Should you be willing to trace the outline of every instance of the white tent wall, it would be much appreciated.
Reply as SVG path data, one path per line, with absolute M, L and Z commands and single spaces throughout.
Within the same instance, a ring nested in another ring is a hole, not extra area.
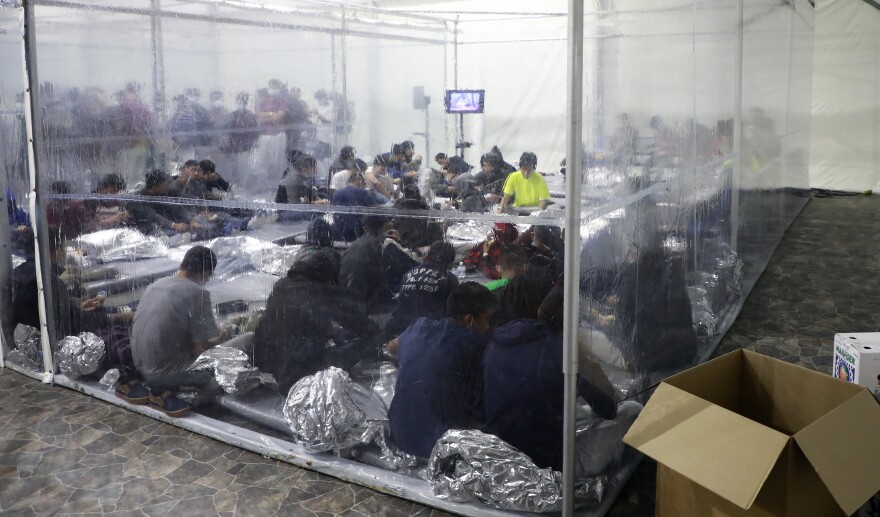
M 584 196 L 566 200 L 581 211 L 581 278 L 566 277 L 567 290 L 580 294 L 583 328 L 593 329 L 592 308 L 608 311 L 601 319 L 614 322 L 632 316 L 634 324 L 595 330 L 607 334 L 609 374 L 619 401 L 633 396 L 660 378 L 708 356 L 732 321 L 785 229 L 804 202 L 784 189 L 806 185 L 803 150 L 808 143 L 812 10 L 806 0 L 588 0 L 584 25 Z M 222 89 L 229 109 L 237 92 L 249 92 L 252 111 L 259 91 L 274 77 L 300 89 L 312 108 L 316 89 L 340 92 L 352 106 L 355 117 L 350 131 L 335 134 L 333 144 L 352 143 L 364 158 L 409 138 L 424 155 L 431 135 L 429 166 L 436 151 L 450 152 L 461 137 L 475 144 L 465 155 L 477 167 L 480 155 L 497 144 L 514 163 L 525 150 L 537 152 L 539 170 L 553 173 L 565 155 L 568 93 L 566 1 L 397 0 L 361 2 L 274 0 L 271 8 L 244 0 L 106 0 L 45 0 L 36 2 L 37 68 L 67 96 L 94 86 L 110 96 L 132 80 L 142 85 L 141 96 L 153 109 L 154 128 L 134 135 L 114 126 L 93 138 L 99 143 L 124 141 L 128 147 L 101 161 L 107 173 L 129 149 L 152 160 L 155 148 L 170 146 L 172 99 L 190 87 L 200 88 L 203 106 L 211 90 Z M 195 416 L 176 424 L 252 450 L 421 502 L 469 515 L 501 514 L 483 505 L 460 505 L 434 497 L 429 483 L 375 468 L 374 457 L 349 458 L 304 454 L 273 407 L 269 420 L 284 439 L 241 429 L 238 423 Z M 54 100 L 50 91 L 33 91 L 37 113 L 50 120 L 34 133 L 41 163 L 31 173 L 42 185 L 61 178 L 73 184 L 75 197 L 92 189 L 82 176 L 94 150 L 80 151 L 62 129 L 84 123 L 82 112 L 52 120 Z M 270 124 L 258 129 L 260 144 L 241 153 L 248 174 L 232 182 L 245 187 L 259 174 L 273 192 L 286 161 L 285 131 Z M 209 288 L 254 308 L 266 302 L 277 279 L 247 269 L 242 284 L 217 277 Z M 457 119 L 443 112 L 444 88 L 486 88 L 486 114 L 465 116 L 465 135 L 457 135 Z M 394 216 L 563 226 L 551 210 L 545 219 L 459 212 L 394 212 Z M 301 210 L 346 213 L 345 207 L 258 203 L 254 197 L 210 202 L 227 215 L 244 207 L 294 215 Z M 603 515 L 634 468 L 638 456 L 628 449 L 609 473 L 603 502 L 583 508 L 587 515 Z M 113 279 L 118 300 L 140 300 L 138 289 L 154 281 L 147 274 Z M 642 335 L 656 341 L 675 324 L 680 334 L 666 333 L 683 347 L 652 354 Z M 678 321 L 654 323 L 650 311 L 675 295 Z M 90 379 L 78 384 L 59 374 L 55 381 L 122 403 Z M 625 115 L 643 138 L 637 152 L 618 131 Z M 422 85 L 432 101 L 426 113 L 413 107 L 413 88 Z M 285 246 L 304 233 L 307 221 L 282 221 L 268 229 L 292 232 L 284 223 L 294 222 L 302 233 L 281 235 Z M 64 206 L 68 196 L 40 196 L 33 207 L 45 216 L 52 201 Z M 667 126 L 664 149 L 650 121 L 656 114 Z M 127 256 L 115 264 L 132 272 L 145 262 Z M 732 134 L 737 125 L 745 134 L 740 161 Z M 171 200 L 124 197 L 123 201 L 157 205 Z M 598 283 L 607 277 L 616 296 L 603 297 Z M 196 158 L 211 157 L 222 148 L 193 150 Z M 207 206 L 207 200 L 178 201 L 191 208 Z M 362 213 L 388 215 L 387 209 L 364 208 Z M 180 256 L 168 254 L 171 270 L 176 271 Z M 274 143 L 269 161 L 256 157 L 270 146 Z M 50 252 L 44 241 L 38 251 L 44 260 Z M 43 295 L 47 304 L 61 304 L 49 293 Z M 376 10 L 387 5 L 408 14 Z M 610 153 L 616 136 L 622 152 Z M 0 253 L 0 277 L 8 269 Z M 746 263 L 741 286 L 738 266 Z M 626 303 L 611 302 L 623 292 Z M 156 32 L 162 48 L 154 49 Z M 0 247 L 10 240 L 0 234 Z
M 821 0 L 816 2 L 815 54 L 813 65 L 813 96 L 812 105 L 813 131 L 810 161 L 810 183 L 812 187 L 858 192 L 870 189 L 876 190 L 880 184 L 880 11 L 862 0 Z

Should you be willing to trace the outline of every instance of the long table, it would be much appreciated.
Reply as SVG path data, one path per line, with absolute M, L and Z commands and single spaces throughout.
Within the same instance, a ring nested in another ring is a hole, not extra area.
M 169 257 L 162 257 L 138 260 L 112 262 L 84 269 L 82 274 L 106 273 L 98 275 L 105 278 L 82 283 L 85 295 L 90 297 L 102 294 L 108 296 L 108 305 L 123 305 L 128 303 L 126 293 L 135 293 L 144 289 L 157 279 L 172 275 L 178 270 L 180 263 L 179 255 L 194 245 L 207 243 L 207 241 L 189 243 L 174 250 Z M 299 237 L 305 234 L 309 221 L 285 221 L 272 223 L 242 234 L 281 245 L 291 244 Z M 111 278 L 106 278 L 108 269 L 116 271 Z

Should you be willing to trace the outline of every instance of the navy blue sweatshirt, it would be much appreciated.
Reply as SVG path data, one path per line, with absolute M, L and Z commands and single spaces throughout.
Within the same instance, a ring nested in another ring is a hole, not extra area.
M 495 435 L 528 455 L 541 468 L 562 469 L 564 396 L 563 355 L 563 342 L 561 334 L 555 332 L 547 325 L 535 319 L 517 319 L 498 327 L 483 356 L 484 397 L 484 432 Z M 616 415 L 616 404 L 613 399 L 581 378 L 578 387 L 579 394 L 586 400 L 597 414 L 608 420 Z
M 428 457 L 438 439 L 449 429 L 475 429 L 479 427 L 481 411 L 479 401 L 482 390 L 480 362 L 488 337 L 448 319 L 434 320 L 419 318 L 399 336 L 398 351 L 400 366 L 395 392 L 388 414 L 392 441 L 403 451 L 421 457 Z

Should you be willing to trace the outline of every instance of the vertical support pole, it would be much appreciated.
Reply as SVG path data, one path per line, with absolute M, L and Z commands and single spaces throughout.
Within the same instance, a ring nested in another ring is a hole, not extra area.
M 24 14 L 22 21 L 23 53 L 23 68 L 26 86 L 24 98 L 24 112 L 27 136 L 28 164 L 30 183 L 30 210 L 33 229 L 35 236 L 35 250 L 37 279 L 39 294 L 38 303 L 41 325 L 41 337 L 44 360 L 44 382 L 51 382 L 54 369 L 51 343 L 57 342 L 55 312 L 50 309 L 56 301 L 51 280 L 51 258 L 49 254 L 49 233 L 46 212 L 46 205 L 42 198 L 41 178 L 38 173 L 42 168 L 40 151 L 43 147 L 42 126 L 38 76 L 34 4 L 32 0 L 23 0 Z
M 170 144 L 167 133 L 165 77 L 164 66 L 164 48 L 161 11 L 161 0 L 151 0 L 150 26 L 151 30 L 152 71 L 153 105 L 153 110 L 155 121 L 152 131 L 153 144 L 151 146 L 153 154 L 153 167 L 158 167 L 170 151 Z
M 737 7 L 737 41 L 735 52 L 734 106 L 733 149 L 734 155 L 732 177 L 730 182 L 731 188 L 730 227 L 730 248 L 738 253 L 738 243 L 741 178 L 744 161 L 742 143 L 743 77 L 744 13 L 744 0 L 739 0 Z
M 445 31 L 444 36 L 444 49 L 443 47 L 444 54 L 443 56 L 444 68 L 443 84 L 444 88 L 444 97 L 445 95 L 445 91 L 449 86 L 449 41 L 448 36 L 449 26 L 448 22 L 443 22 Z M 448 145 L 449 130 L 448 117 L 443 116 L 444 127 L 443 134 L 443 142 Z
M 571 516 L 574 511 L 575 472 L 575 434 L 578 364 L 579 291 L 581 240 L 580 230 L 581 222 L 581 204 L 582 169 L 584 58 L 584 0 L 569 0 L 567 46 L 568 87 L 567 92 L 567 131 L 566 146 L 567 168 L 565 222 L 566 222 L 564 271 L 566 282 L 564 294 L 564 391 L 563 492 L 563 516 Z
M 431 148 L 430 125 L 430 119 L 429 114 L 430 112 L 429 105 L 430 107 L 429 100 L 424 109 L 425 119 L 425 148 L 424 165 L 426 166 L 430 164 L 432 160 Z
M 795 67 L 794 63 L 795 53 L 795 42 L 797 5 L 795 1 L 785 7 L 790 10 L 788 37 L 788 59 L 785 115 L 784 122 L 785 127 L 781 134 L 785 135 L 780 140 L 780 170 L 775 187 L 780 190 L 789 187 L 803 187 L 795 184 L 791 172 L 792 166 L 797 167 L 801 164 L 792 164 L 789 159 L 791 146 L 790 140 L 792 135 L 798 132 L 798 128 L 793 128 L 792 113 L 792 101 L 795 85 L 794 81 Z M 786 219 L 788 214 L 783 212 L 779 216 Z M 784 203 L 781 208 L 785 207 Z
M 345 109 L 342 110 L 343 116 L 342 121 L 336 121 L 337 128 L 333 128 L 333 147 L 331 151 L 334 156 L 338 149 L 343 145 L 348 144 L 348 130 L 349 124 L 348 115 L 349 111 L 348 107 L 347 84 L 347 64 L 346 41 L 347 21 L 345 9 L 343 4 L 341 16 L 341 27 L 340 40 L 341 54 L 340 69 L 342 93 L 342 100 L 345 104 Z M 345 142 L 338 142 L 339 133 L 337 131 L 341 124 L 345 138 Z
M 459 89 L 459 75 L 458 71 L 459 67 L 458 54 L 458 48 L 459 18 L 457 15 L 454 23 L 453 42 L 454 47 L 453 62 L 454 63 L 453 88 L 455 89 Z M 464 118 L 462 114 L 458 114 L 458 138 L 456 139 L 456 143 L 462 143 L 465 141 L 464 134 Z M 459 155 L 463 160 L 465 156 L 465 148 L 459 148 Z

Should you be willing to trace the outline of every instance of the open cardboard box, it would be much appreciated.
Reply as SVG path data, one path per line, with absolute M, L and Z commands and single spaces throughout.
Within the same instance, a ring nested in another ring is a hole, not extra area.
M 740 350 L 703 364 L 663 381 L 623 440 L 658 462 L 656 515 L 660 517 L 703 516 L 840 516 L 853 514 L 880 489 L 880 405 L 865 388 L 749 351 Z

